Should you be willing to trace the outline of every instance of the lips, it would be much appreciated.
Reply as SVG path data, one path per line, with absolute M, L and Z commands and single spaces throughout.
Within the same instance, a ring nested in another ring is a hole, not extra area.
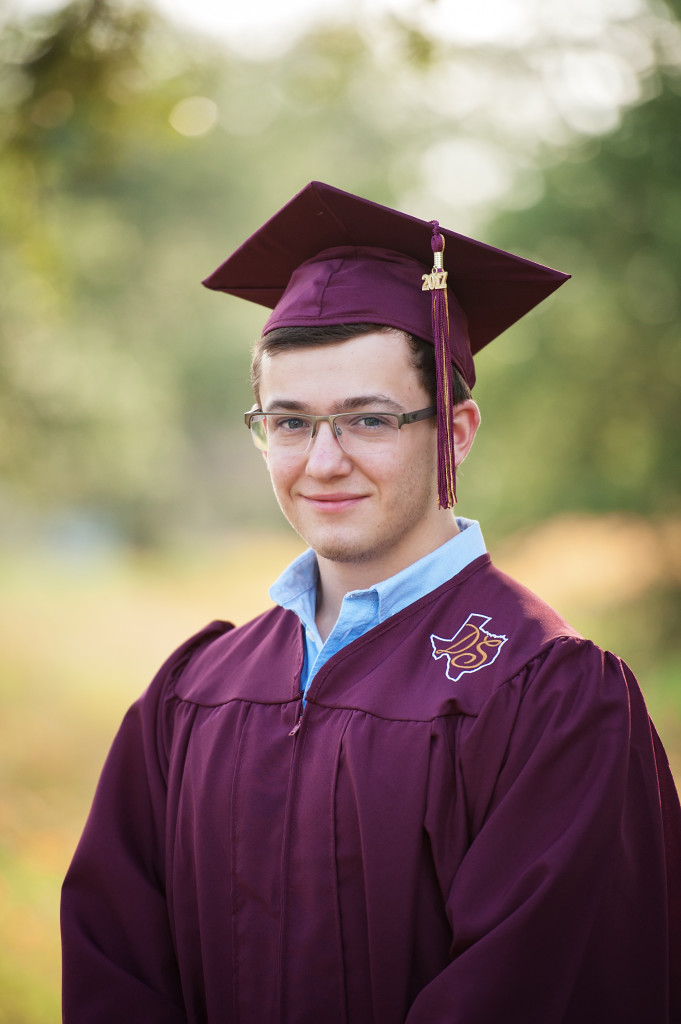
M 366 498 L 366 495 L 352 493 L 350 492 L 334 492 L 330 493 L 321 493 L 305 495 L 301 495 L 302 499 L 311 506 L 323 512 L 332 512 L 345 511 L 355 507 Z

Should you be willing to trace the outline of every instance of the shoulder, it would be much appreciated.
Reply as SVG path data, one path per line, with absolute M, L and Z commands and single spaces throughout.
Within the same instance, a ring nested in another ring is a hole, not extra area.
M 472 612 L 469 620 L 477 626 L 493 658 L 497 643 L 499 654 L 487 672 L 460 674 L 458 682 L 458 700 L 475 714 L 502 713 L 517 724 L 522 720 L 533 722 L 532 729 L 537 735 L 538 723 L 579 722 L 582 729 L 589 722 L 611 722 L 619 733 L 626 734 L 632 702 L 638 701 L 640 693 L 633 673 L 619 657 L 586 638 L 540 597 L 488 561 L 461 591 Z
M 470 689 L 475 695 L 477 704 L 505 682 L 524 672 L 527 666 L 542 660 L 557 642 L 563 650 L 574 652 L 585 650 L 583 637 L 561 615 L 528 589 L 495 567 L 486 555 L 474 563 L 464 572 L 432 595 L 432 601 L 424 609 L 430 629 L 434 660 L 446 661 L 448 678 L 458 683 L 461 696 Z
M 302 665 L 302 641 L 297 616 L 280 608 L 274 608 L 241 627 L 222 621 L 214 621 L 181 644 L 165 661 L 147 688 L 126 712 L 109 755 L 109 762 L 121 764 L 142 756 L 147 767 L 156 764 L 163 775 L 167 772 L 173 749 L 193 729 L 197 715 L 210 715 L 213 708 L 239 699 L 262 703 L 287 703 L 297 696 L 296 667 Z
M 303 647 L 299 621 L 296 615 L 277 606 L 239 627 L 227 622 L 213 622 L 179 647 L 164 664 L 157 678 L 167 697 L 204 705 L 218 705 L 236 697 L 254 696 L 260 700 L 280 700 L 281 688 L 277 685 L 283 678 L 301 668 Z M 274 671 L 275 657 L 278 671 Z
M 582 684 L 588 691 L 597 689 L 606 702 L 615 694 L 626 703 L 629 686 L 637 686 L 633 673 L 621 659 L 584 636 L 535 593 L 490 563 L 482 586 L 489 595 L 498 620 L 508 630 L 509 660 L 504 674 L 508 681 L 519 675 L 525 680 L 525 685 L 546 685 L 547 680 L 555 680 L 558 686 L 565 690 L 566 681 L 570 680 L 572 694 Z M 608 685 L 598 684 L 597 680 L 607 680 Z
M 563 616 L 528 588 L 495 566 L 487 555 L 472 563 L 468 570 L 451 581 L 454 585 L 450 590 L 449 596 L 457 595 L 459 601 L 471 604 L 488 604 L 509 628 L 522 629 L 539 641 L 558 636 L 570 636 L 577 637 L 581 635 Z M 446 599 L 448 595 L 444 587 L 442 596 Z

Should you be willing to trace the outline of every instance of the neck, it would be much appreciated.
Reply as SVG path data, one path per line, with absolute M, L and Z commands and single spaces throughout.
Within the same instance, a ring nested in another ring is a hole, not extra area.
M 447 529 L 433 538 L 431 543 L 416 551 L 404 551 L 402 558 L 396 558 L 394 551 L 366 560 L 341 562 L 328 559 L 317 554 L 319 574 L 316 603 L 316 622 L 322 641 L 326 641 L 338 618 L 344 596 L 351 591 L 368 589 L 398 573 L 433 551 L 460 532 L 454 517 L 448 518 Z

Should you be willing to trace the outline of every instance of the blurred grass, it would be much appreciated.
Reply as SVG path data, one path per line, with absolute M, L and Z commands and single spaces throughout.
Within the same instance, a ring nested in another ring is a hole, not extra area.
M 0 651 L 2 655 L 0 756 L 0 1024 L 49 1024 L 59 1019 L 59 965 L 58 904 L 60 884 L 86 816 L 102 761 L 123 713 L 174 646 L 214 617 L 243 623 L 267 606 L 267 586 L 302 547 L 292 535 L 236 536 L 209 550 L 156 555 L 131 554 L 75 559 L 35 550 L 0 553 Z M 640 675 L 647 700 L 669 753 L 677 779 L 681 777 L 681 655 L 678 650 L 678 590 L 673 580 L 681 580 L 681 533 L 674 529 L 610 517 L 602 520 L 559 520 L 499 545 L 496 561 L 555 604 L 581 630 L 626 657 Z M 660 643 L 668 615 L 671 643 Z

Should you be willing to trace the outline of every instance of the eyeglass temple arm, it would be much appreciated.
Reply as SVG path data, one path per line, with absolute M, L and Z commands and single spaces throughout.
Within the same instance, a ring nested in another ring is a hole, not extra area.
M 437 411 L 436 406 L 432 406 L 424 409 L 413 412 L 401 414 L 398 418 L 398 422 L 400 427 L 405 424 L 408 424 L 433 417 Z

